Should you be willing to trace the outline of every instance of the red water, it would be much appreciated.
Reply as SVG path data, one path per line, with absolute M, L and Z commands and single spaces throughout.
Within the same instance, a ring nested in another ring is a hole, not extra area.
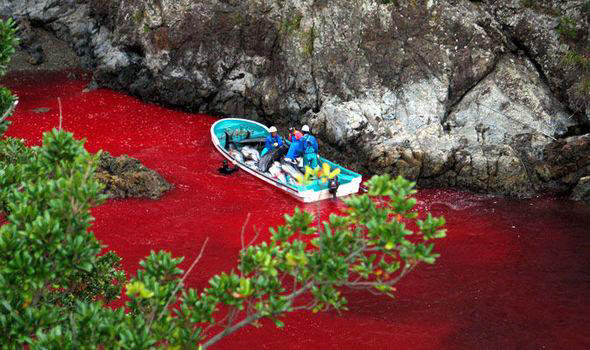
M 564 349 L 590 348 L 589 320 L 590 315 L 590 207 L 549 197 L 519 202 L 447 190 L 422 190 L 418 195 L 419 207 L 447 217 L 449 237 L 437 244 L 441 257 L 435 266 L 422 266 L 398 285 L 397 301 L 361 292 L 348 292 L 350 312 L 316 314 L 301 311 L 286 317 L 286 328 L 278 329 L 267 323 L 261 328 L 245 328 L 218 343 L 220 349 L 372 349 Z M 210 238 L 204 256 L 188 279 L 190 286 L 203 287 L 211 275 L 235 267 L 240 246 L 240 232 L 247 215 L 252 214 L 246 232 L 251 237 L 257 229 L 262 240 L 268 238 L 268 227 L 282 223 L 282 213 L 289 213 L 301 203 L 241 171 L 226 178 L 216 173 L 222 159 L 210 142 L 209 129 L 215 119 L 209 116 L 189 114 L 144 103 L 120 93 L 107 90 L 81 92 L 90 77 L 80 72 L 9 75 L 4 80 L 21 98 L 8 135 L 26 139 L 29 144 L 39 144 L 42 132 L 58 125 L 58 96 L 63 103 L 63 127 L 86 140 L 89 151 L 104 149 L 114 155 L 128 154 L 161 173 L 176 188 L 159 200 L 112 200 L 94 210 L 96 236 L 123 257 L 125 269 L 131 274 L 137 269 L 139 260 L 153 250 L 163 249 L 187 258 L 181 267 L 186 268 L 196 256 L 206 237 Z M 341 204 L 327 201 L 320 204 L 323 215 L 337 210 Z M 36 113 L 34 108 L 51 108 L 47 113 Z

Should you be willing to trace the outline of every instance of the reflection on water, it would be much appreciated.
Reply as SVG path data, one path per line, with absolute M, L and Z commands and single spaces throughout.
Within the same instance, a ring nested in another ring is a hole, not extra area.
M 263 328 L 245 328 L 220 343 L 219 348 L 354 349 L 361 347 L 369 349 L 436 349 L 525 348 L 530 349 L 581 348 L 590 345 L 587 330 L 590 311 L 590 210 L 588 206 L 553 198 L 540 198 L 524 201 L 502 199 L 456 191 L 427 189 L 419 191 L 417 208 L 447 217 L 448 237 L 436 245 L 441 257 L 435 266 L 422 266 L 398 285 L 397 300 L 392 300 L 357 291 L 347 291 L 350 300 L 348 312 L 316 314 L 301 312 L 288 316 L 285 329 L 278 329 L 266 322 Z M 298 206 L 320 214 L 323 218 L 343 208 L 342 202 L 329 200 L 317 204 L 304 204 L 241 171 L 227 177 L 217 174 L 222 159 L 209 140 L 209 129 L 215 119 L 209 116 L 188 114 L 155 106 L 109 90 L 82 92 L 89 79 L 71 80 L 64 72 L 31 75 L 9 76 L 4 80 L 21 98 L 8 135 L 25 138 L 29 144 L 39 144 L 42 132 L 58 125 L 57 96 L 61 97 L 64 108 L 64 128 L 87 140 L 89 151 L 104 149 L 114 155 L 128 154 L 161 173 L 176 188 L 157 201 L 145 200 L 111 201 L 93 211 L 97 219 L 93 229 L 99 239 L 123 256 L 126 270 L 131 273 L 138 268 L 139 259 L 153 250 L 163 249 L 185 257 L 185 269 L 196 256 L 205 238 L 210 238 L 204 257 L 188 279 L 190 286 L 202 288 L 213 273 L 235 268 L 240 244 L 240 232 L 247 216 L 251 215 L 246 230 L 247 238 L 259 233 L 258 241 L 269 238 L 268 227 L 281 224 L 283 213 L 290 213 Z M 49 112 L 39 114 L 33 110 L 49 107 Z

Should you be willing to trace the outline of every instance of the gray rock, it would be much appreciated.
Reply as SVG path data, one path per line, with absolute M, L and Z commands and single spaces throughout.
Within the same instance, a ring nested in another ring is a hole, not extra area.
M 30 64 L 36 66 L 42 64 L 45 60 L 45 55 L 39 37 L 27 19 L 22 18 L 16 21 L 18 27 L 17 36 L 19 39 L 19 45 L 20 49 L 26 53 L 27 57 L 26 61 Z
M 96 84 L 129 91 L 141 98 L 194 111 L 223 115 L 243 116 L 278 125 L 310 124 L 326 150 L 346 157 L 371 172 L 400 174 L 417 180 L 422 186 L 452 186 L 522 197 L 550 189 L 558 192 L 572 188 L 585 169 L 568 164 L 569 180 L 554 174 L 558 168 L 544 150 L 562 147 L 557 144 L 567 136 L 583 134 L 590 125 L 589 97 L 581 93 L 590 75 L 583 62 L 588 39 L 588 17 L 581 12 L 583 0 L 528 2 L 517 0 L 472 2 L 459 0 L 399 1 L 388 4 L 373 0 L 261 0 L 257 1 L 217 0 L 163 0 L 158 2 L 105 0 L 68 1 L 64 0 L 14 1 L 0 0 L 0 14 L 9 11 L 46 26 L 69 43 L 93 70 Z M 584 147 L 575 142 L 571 147 Z
M 104 191 L 110 198 L 127 198 L 131 197 L 140 198 L 158 199 L 166 192 L 174 188 L 161 175 L 154 171 L 145 167 L 137 159 L 124 155 L 115 158 L 106 152 L 101 154 L 100 160 L 95 175 L 98 181 L 105 186 Z
M 574 188 L 570 197 L 571 199 L 579 201 L 584 201 L 590 203 L 590 176 L 580 178 L 577 184 L 575 188 Z
M 587 5 L 587 1 L 583 0 L 523 2 L 519 0 L 498 1 L 488 0 L 486 5 L 489 11 L 502 26 L 508 40 L 513 48 L 531 59 L 544 77 L 555 94 L 568 105 L 580 122 L 590 125 L 588 117 L 590 113 L 590 95 L 587 88 L 590 77 L 588 66 L 587 48 L 590 44 L 590 40 L 588 28 L 590 27 Z

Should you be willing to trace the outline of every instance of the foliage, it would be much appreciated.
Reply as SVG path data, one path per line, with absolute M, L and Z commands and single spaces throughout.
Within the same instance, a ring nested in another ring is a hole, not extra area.
M 323 311 L 332 309 L 345 310 L 347 301 L 341 292 L 341 288 L 359 288 L 393 297 L 395 284 L 421 262 L 434 263 L 439 254 L 433 252 L 432 240 L 444 237 L 444 219 L 429 216 L 420 221 L 412 210 L 416 201 L 412 197 L 414 184 L 400 177 L 394 180 L 387 175 L 374 177 L 368 182 L 369 193 L 346 199 L 347 209 L 340 215 L 333 214 L 318 227 L 313 227 L 314 217 L 309 213 L 296 209 L 293 215 L 285 215 L 285 224 L 271 230 L 272 241 L 242 248 L 237 270 L 212 276 L 208 287 L 201 291 L 184 287 L 185 273 L 177 267 L 182 260 L 166 252 L 152 253 L 141 262 L 141 268 L 126 286 L 128 315 L 121 309 L 102 308 L 100 300 L 111 301 L 119 292 L 120 284 L 109 282 L 122 280 L 122 273 L 111 265 L 119 263 L 114 253 L 105 255 L 111 261 L 101 261 L 99 244 L 91 233 L 86 233 L 91 221 L 89 208 L 101 201 L 100 187 L 92 177 L 97 156 L 90 156 L 71 134 L 53 131 L 44 135 L 44 143 L 22 166 L 23 182 L 13 184 L 2 190 L 9 199 L 9 223 L 0 228 L 0 306 L 3 310 L 0 320 L 0 342 L 20 346 L 27 344 L 32 348 L 71 348 L 105 346 L 112 348 L 145 348 L 155 346 L 178 348 L 195 348 L 200 342 L 205 349 L 235 331 L 262 318 L 272 319 L 279 328 L 285 313 L 301 309 Z M 215 334 L 209 333 L 220 326 L 222 331 Z M 35 170 L 42 176 L 27 176 Z M 302 300 L 304 294 L 312 296 Z
M 16 37 L 16 30 L 15 25 L 11 18 L 5 21 L 0 20 L 0 77 L 6 73 L 7 67 L 11 57 L 14 53 L 15 47 L 18 43 L 18 39 Z M 11 114 L 13 109 L 17 102 L 16 97 L 12 95 L 9 89 L 0 86 L 0 138 L 7 129 L 9 123 L 7 119 Z
M 280 319 L 288 312 L 304 309 L 316 312 L 333 309 L 345 310 L 347 301 L 341 293 L 342 288 L 359 288 L 393 297 L 395 284 L 421 262 L 433 264 L 438 256 L 433 250 L 432 240 L 444 237 L 444 218 L 434 218 L 429 214 L 420 221 L 412 210 L 416 201 L 412 197 L 414 184 L 399 177 L 394 180 L 387 175 L 373 177 L 368 183 L 369 193 L 344 200 L 348 209 L 315 227 L 313 214 L 296 209 L 293 215 L 285 215 L 285 225 L 273 229 L 271 242 L 244 246 L 236 269 L 210 278 L 208 287 L 199 292 L 184 286 L 184 280 L 202 256 L 204 247 L 186 272 L 178 268 L 183 258 L 174 258 L 167 252 L 153 252 L 140 263 L 141 268 L 125 287 L 129 302 L 116 310 L 102 305 L 120 297 L 125 276 L 121 269 L 120 258 L 113 251 L 99 256 L 102 247 L 89 229 L 93 220 L 89 209 L 105 200 L 94 174 L 99 155 L 90 155 L 71 133 L 54 130 L 44 134 L 42 147 L 27 148 L 22 140 L 7 138 L 0 141 L 0 208 L 8 221 L 0 227 L 0 342 L 5 347 L 38 349 L 119 348 L 207 348 L 226 336 L 263 318 L 272 319 L 279 328 L 284 324 Z M 3 21 L 0 30 L 4 39 L 0 45 L 0 64 L 2 60 L 2 45 L 12 41 L 12 23 Z M 326 178 L 336 175 L 328 168 L 313 173 L 315 177 Z
M 576 66 L 582 69 L 587 71 L 590 70 L 590 57 L 583 55 L 573 51 L 569 50 L 570 51 L 567 51 L 563 58 L 564 65 L 565 64 L 571 66 Z
M 564 37 L 570 39 L 575 39 L 577 36 L 577 31 L 576 24 L 575 20 L 571 18 L 566 16 L 562 16 L 561 18 L 560 16 L 559 23 L 557 29 L 558 33 Z
M 43 339 L 71 322 L 71 310 L 90 306 L 100 300 L 111 301 L 120 295 L 125 276 L 120 269 L 120 258 L 113 253 L 97 256 L 101 250 L 101 246 L 89 229 L 93 220 L 89 209 L 104 200 L 101 186 L 94 178 L 94 164 L 100 155 L 90 155 L 84 148 L 82 142 L 74 140 L 71 133 L 54 130 L 44 134 L 42 146 L 27 151 L 22 142 L 9 139 L 3 146 L 5 151 L 0 166 L 0 193 L 8 222 L 0 227 L 0 310 L 0 332 L 3 344 L 20 344 L 32 342 L 33 338 Z M 46 329 L 51 329 L 48 334 L 42 334 Z
M 23 174 L 21 170 L 24 165 L 33 159 L 35 151 L 32 149 L 26 147 L 23 140 L 12 138 L 7 138 L 0 141 L 0 189 L 6 189 L 15 184 L 21 181 L 20 174 Z M 6 211 L 8 210 L 7 206 L 9 202 L 8 198 L 7 198 L 9 191 L 4 190 L 0 190 L 0 211 Z M 35 174 L 27 174 L 32 177 Z
M 280 28 L 281 33 L 287 34 L 291 34 L 292 33 L 300 28 L 301 21 L 303 18 L 302 14 L 297 14 L 285 20 L 281 23 Z
M 11 58 L 15 51 L 15 48 L 18 43 L 18 39 L 16 37 L 16 27 L 14 21 L 11 19 L 4 21 L 0 21 L 0 75 L 4 75 L 6 72 L 8 64 Z
M 309 30 L 305 31 L 302 34 L 303 46 L 303 54 L 308 57 L 312 57 L 314 50 L 314 42 L 316 38 L 317 35 L 313 26 Z

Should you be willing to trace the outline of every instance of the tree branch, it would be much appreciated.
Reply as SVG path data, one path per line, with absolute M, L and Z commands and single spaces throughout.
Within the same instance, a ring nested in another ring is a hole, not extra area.
M 225 329 L 220 333 L 217 334 L 206 342 L 201 345 L 203 350 L 214 344 L 226 336 L 259 319 L 265 317 L 260 312 L 247 317 L 241 321 Z M 314 281 L 310 281 L 304 286 L 286 297 L 286 301 L 291 301 L 305 292 L 314 284 Z
M 183 286 L 184 282 L 194 267 L 201 258 L 203 254 L 204 250 L 209 239 L 209 237 L 208 236 L 202 246 L 198 256 L 195 259 L 176 287 L 161 312 L 157 319 L 158 320 L 162 318 L 166 311 L 168 306 L 180 288 Z M 151 327 L 153 319 L 151 319 L 148 328 L 148 332 Z

